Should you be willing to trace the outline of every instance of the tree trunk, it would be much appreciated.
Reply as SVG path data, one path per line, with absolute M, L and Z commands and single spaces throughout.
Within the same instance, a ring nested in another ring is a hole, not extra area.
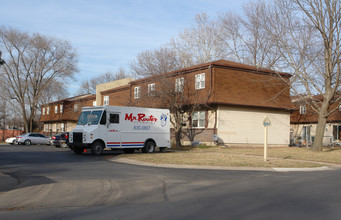
M 177 119 L 177 123 L 175 131 L 176 147 L 182 147 L 181 142 L 182 126 L 181 122 L 178 120 Z
M 315 138 L 312 146 L 312 150 L 316 152 L 319 152 L 323 150 L 323 140 L 327 118 L 320 113 L 319 116 L 318 123 L 316 129 Z
M 180 131 L 176 131 L 175 133 L 176 145 L 177 149 L 179 147 L 182 147 L 181 142 L 181 129 Z

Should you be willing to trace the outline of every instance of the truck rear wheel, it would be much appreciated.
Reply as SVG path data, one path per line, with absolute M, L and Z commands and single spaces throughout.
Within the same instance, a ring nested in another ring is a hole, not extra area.
M 156 146 L 155 142 L 151 141 L 148 141 L 145 145 L 143 149 L 142 150 L 143 153 L 153 153 L 155 150 Z
M 103 150 L 103 144 L 101 142 L 97 141 L 95 141 L 92 145 L 91 147 L 91 151 L 93 155 L 97 155 L 98 156 L 102 154 Z

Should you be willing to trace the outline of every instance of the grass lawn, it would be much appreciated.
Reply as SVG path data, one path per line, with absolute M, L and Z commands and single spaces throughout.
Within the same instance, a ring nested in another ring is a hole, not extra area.
M 142 154 L 144 153 L 123 154 L 118 157 L 160 164 L 172 164 L 195 165 L 221 166 L 240 167 L 286 167 L 291 168 L 304 167 L 302 168 L 311 167 L 320 167 L 324 165 L 318 162 L 341 164 L 341 148 L 327 148 L 322 152 L 314 152 L 310 150 L 310 148 L 287 147 L 283 148 L 268 148 L 268 161 L 264 162 L 263 153 L 263 148 L 241 148 L 219 147 L 204 147 L 185 147 L 178 149 L 173 148 L 164 153 Z

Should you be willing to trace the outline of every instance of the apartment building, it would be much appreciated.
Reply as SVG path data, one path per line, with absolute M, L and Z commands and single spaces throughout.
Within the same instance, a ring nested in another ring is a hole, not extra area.
M 41 109 L 41 115 L 40 122 L 44 123 L 43 129 L 43 133 L 50 135 L 55 134 L 60 132 L 69 131 L 75 127 L 82 108 L 82 107 L 87 106 L 92 106 L 96 105 L 96 96 L 91 94 L 86 94 L 88 95 L 83 95 L 60 100 L 43 105 Z
M 213 144 L 212 135 L 218 135 L 220 143 L 231 145 L 254 146 L 263 144 L 264 131 L 263 124 L 264 118 L 268 117 L 271 122 L 268 141 L 269 145 L 284 146 L 290 145 L 290 112 L 293 108 L 291 103 L 288 82 L 291 75 L 286 73 L 281 73 L 223 60 L 217 61 L 194 66 L 180 70 L 132 81 L 128 85 L 113 89 L 106 90 L 101 92 L 101 98 L 104 104 L 133 106 L 167 108 L 171 110 L 173 122 L 173 132 L 175 128 L 174 118 L 178 118 L 176 109 L 183 108 L 182 116 L 182 136 L 183 144 L 200 143 Z
M 251 66 L 224 60 L 216 61 L 193 66 L 175 71 L 161 74 L 137 80 L 125 79 L 111 85 L 99 86 L 96 96 L 75 97 L 48 104 L 43 106 L 41 120 L 44 124 L 44 132 L 69 131 L 74 127 L 82 106 L 92 106 L 94 102 L 105 105 L 169 108 L 171 112 L 173 138 L 178 125 L 177 121 L 180 117 L 181 131 L 182 144 L 202 143 L 211 145 L 214 141 L 211 136 L 215 135 L 219 137 L 219 143 L 229 145 L 252 146 L 262 145 L 264 136 L 263 122 L 265 117 L 270 119 L 269 135 L 268 144 L 276 146 L 287 146 L 290 142 L 290 114 L 293 107 L 290 97 L 288 82 L 292 75 L 285 73 L 280 73 L 265 69 L 261 69 Z M 75 103 L 82 103 L 75 111 Z M 62 105 L 65 110 L 59 110 Z
M 292 100 L 296 108 L 291 115 L 291 136 L 292 144 L 301 145 L 311 145 L 314 140 L 317 125 L 318 121 L 318 114 L 313 110 L 309 104 L 310 97 L 301 96 L 292 97 Z M 341 103 L 338 101 L 332 100 L 333 103 L 329 109 L 333 112 L 328 116 L 323 141 L 323 145 L 332 145 L 336 143 L 341 145 Z M 322 101 L 322 96 L 317 95 L 311 98 Z M 339 97 L 335 97 L 335 99 L 339 99 Z

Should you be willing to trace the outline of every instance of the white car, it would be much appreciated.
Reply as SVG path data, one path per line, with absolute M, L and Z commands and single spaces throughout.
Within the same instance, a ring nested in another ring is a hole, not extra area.
M 5 141 L 6 143 L 11 144 L 16 144 L 16 137 L 9 137 L 11 138 L 7 138 Z

